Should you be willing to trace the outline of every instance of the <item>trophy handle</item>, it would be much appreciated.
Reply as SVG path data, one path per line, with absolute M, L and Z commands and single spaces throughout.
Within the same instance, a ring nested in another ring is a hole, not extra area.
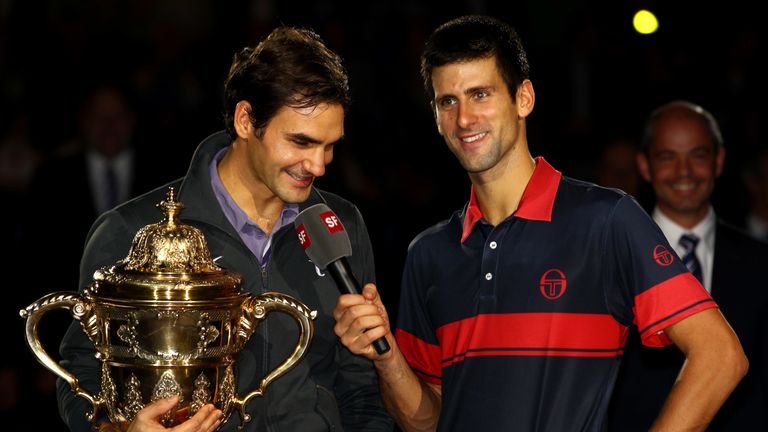
M 237 429 L 241 429 L 243 425 L 251 420 L 251 416 L 245 412 L 246 405 L 254 396 L 263 396 L 265 389 L 271 382 L 291 369 L 304 355 L 313 336 L 314 328 L 312 320 L 316 318 L 317 312 L 311 310 L 301 302 L 290 296 L 275 292 L 269 292 L 252 297 L 242 305 L 247 315 L 252 322 L 261 322 L 271 311 L 279 311 L 287 313 L 296 321 L 300 328 L 299 338 L 296 346 L 291 355 L 261 380 L 258 389 L 251 392 L 242 399 L 236 396 L 233 399 L 233 408 L 238 410 L 242 422 Z
M 67 309 L 75 320 L 80 321 L 92 342 L 98 334 L 98 329 L 92 319 L 92 303 L 75 292 L 55 292 L 44 296 L 19 312 L 22 318 L 26 319 L 26 328 L 25 335 L 26 341 L 38 361 L 49 370 L 67 382 L 75 394 L 83 397 L 89 401 L 93 407 L 93 412 L 86 415 L 89 421 L 96 417 L 99 407 L 105 403 L 101 398 L 95 397 L 86 390 L 80 387 L 78 379 L 52 359 L 40 342 L 37 326 L 43 315 L 52 310 L 59 309 Z M 84 317 L 87 322 L 83 323 Z

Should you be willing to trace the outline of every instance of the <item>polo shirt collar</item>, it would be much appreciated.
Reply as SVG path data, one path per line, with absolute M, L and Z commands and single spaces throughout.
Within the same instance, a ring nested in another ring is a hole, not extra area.
M 562 174 L 545 161 L 543 157 L 535 157 L 536 167 L 524 191 L 517 209 L 514 214 L 515 217 L 529 220 L 550 222 L 552 218 L 552 210 Z M 477 202 L 474 185 L 471 190 L 470 200 L 464 214 L 461 244 L 468 238 L 477 222 L 484 218 Z

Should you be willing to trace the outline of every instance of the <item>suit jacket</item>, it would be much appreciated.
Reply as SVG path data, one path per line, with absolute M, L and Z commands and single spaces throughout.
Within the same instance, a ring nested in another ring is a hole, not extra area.
M 708 430 L 713 431 L 767 431 L 768 426 L 768 281 L 760 277 L 760 271 L 768 265 L 768 244 L 754 239 L 744 232 L 718 219 L 716 224 L 712 282 L 712 295 L 739 338 L 750 362 L 749 372 L 715 417 Z M 684 357 L 677 347 L 671 346 L 659 349 L 641 347 L 637 332 L 633 327 L 630 333 L 609 411 L 609 431 L 647 431 L 657 416 L 680 370 Z

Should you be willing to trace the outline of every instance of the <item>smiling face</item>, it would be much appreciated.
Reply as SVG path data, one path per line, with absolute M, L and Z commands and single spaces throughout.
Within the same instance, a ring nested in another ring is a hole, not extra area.
M 471 174 L 486 172 L 496 167 L 513 153 L 517 145 L 525 140 L 524 119 L 530 112 L 533 106 L 533 91 L 530 81 L 525 80 L 516 91 L 516 98 L 513 99 L 497 67 L 495 57 L 452 63 L 434 68 L 432 75 L 432 84 L 434 92 L 433 108 L 438 130 L 463 167 Z
M 333 147 L 343 136 L 344 111 L 341 105 L 324 103 L 313 107 L 305 108 L 282 107 L 259 134 L 252 126 L 248 117 L 248 104 L 244 103 L 240 117 L 235 120 L 241 122 L 246 136 L 238 175 L 249 190 L 264 199 L 268 199 L 276 197 L 286 203 L 300 203 L 308 199 L 314 178 L 324 175 L 326 165 L 330 163 L 333 157 Z
M 683 226 L 691 227 L 698 223 L 707 215 L 710 197 L 714 188 L 715 182 L 722 172 L 725 154 L 724 150 L 716 145 L 707 123 L 703 117 L 683 107 L 675 107 L 663 114 L 656 120 L 649 144 L 647 154 L 638 155 L 638 164 L 642 176 L 652 184 L 656 195 L 658 207 L 663 213 Z

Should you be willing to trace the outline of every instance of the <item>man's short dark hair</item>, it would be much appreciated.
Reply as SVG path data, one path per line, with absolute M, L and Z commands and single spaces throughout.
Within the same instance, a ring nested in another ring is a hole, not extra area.
M 426 43 L 421 60 L 421 73 L 427 95 L 432 99 L 434 91 L 432 87 L 431 76 L 434 68 L 450 64 L 495 57 L 497 65 L 510 94 L 514 100 L 517 87 L 525 80 L 529 78 L 529 65 L 523 45 L 516 31 L 509 25 L 492 17 L 473 15 L 458 18 L 443 24 L 434 31 Z
M 677 100 L 663 105 L 654 110 L 647 119 L 640 144 L 640 151 L 646 155 L 649 154 L 653 134 L 657 121 L 667 115 L 680 115 L 682 113 L 693 118 L 697 118 L 703 122 L 707 127 L 716 153 L 724 148 L 724 144 L 722 134 L 719 126 L 713 115 L 702 107 L 689 101 L 681 100 Z
M 238 102 L 247 101 L 251 106 L 251 122 L 258 131 L 262 131 L 282 107 L 303 108 L 316 106 L 323 103 L 340 104 L 346 112 L 350 101 L 347 73 L 339 56 L 327 48 L 319 36 L 310 30 L 290 27 L 278 27 L 254 48 L 247 47 L 235 55 L 224 87 L 224 120 L 227 131 L 233 140 L 236 136 L 233 123 L 235 109 Z

